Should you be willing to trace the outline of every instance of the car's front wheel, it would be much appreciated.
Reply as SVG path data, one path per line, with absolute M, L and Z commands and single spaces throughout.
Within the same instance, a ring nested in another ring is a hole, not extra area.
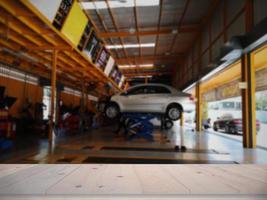
M 108 103 L 105 107 L 105 114 L 109 119 L 113 119 L 118 117 L 120 112 L 120 110 L 117 104 L 112 102 L 110 103 Z
M 170 104 L 172 105 L 169 105 L 166 111 L 166 116 L 173 121 L 179 120 L 181 117 L 183 111 L 181 106 L 174 104 Z

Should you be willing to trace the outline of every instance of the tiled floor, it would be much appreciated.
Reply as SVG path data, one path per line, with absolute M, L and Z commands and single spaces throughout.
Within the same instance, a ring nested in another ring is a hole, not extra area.
M 0 165 L 0 199 L 10 200 L 17 199 L 83 199 L 111 199 L 111 197 L 118 199 L 182 199 L 190 200 L 191 199 L 222 199 L 233 199 L 237 200 L 254 199 L 252 200 L 261 199 L 262 200 L 267 198 L 267 165 L 143 165 L 130 165 L 95 164 L 79 165 L 75 164 L 61 165 L 17 165 Z
M 224 164 L 247 163 L 256 163 L 267 164 L 267 151 L 260 149 L 243 149 L 241 142 L 233 140 L 206 132 L 196 133 L 192 131 L 190 127 L 181 127 L 176 123 L 172 130 L 166 131 L 155 130 L 153 134 L 154 138 L 154 142 L 150 142 L 140 138 L 129 141 L 122 136 L 116 136 L 113 132 L 113 128 L 102 128 L 77 136 L 61 136 L 57 137 L 55 148 L 53 152 L 48 152 L 47 143 L 43 143 L 39 148 L 30 148 L 24 151 L 21 151 L 10 157 L 6 156 L 0 163 L 155 163 L 186 164 Z M 180 149 L 183 145 L 187 149 Z M 175 150 L 175 146 L 180 148 Z

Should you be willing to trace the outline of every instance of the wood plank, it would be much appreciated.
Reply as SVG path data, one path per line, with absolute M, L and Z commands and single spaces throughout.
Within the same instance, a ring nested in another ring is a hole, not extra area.
M 47 190 L 55 184 L 62 179 L 68 174 L 72 172 L 73 170 L 77 169 L 77 166 L 73 165 L 41 165 L 41 167 L 45 167 L 47 169 L 45 170 L 40 170 L 35 173 L 31 174 L 31 176 L 25 176 L 15 183 L 14 182 L 11 186 L 10 184 L 0 188 L 0 194 L 7 194 L 11 195 L 22 194 L 32 194 L 30 195 L 36 194 L 40 195 L 41 194 L 45 194 Z M 19 173 L 18 176 L 20 175 Z

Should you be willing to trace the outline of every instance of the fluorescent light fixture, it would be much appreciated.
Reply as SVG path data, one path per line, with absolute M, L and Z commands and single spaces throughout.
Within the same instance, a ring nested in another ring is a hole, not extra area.
M 136 76 L 133 78 L 152 78 L 152 75 L 148 75 L 146 76 Z
M 23 82 L 29 83 L 34 85 L 38 85 L 38 78 L 34 76 L 27 74 L 19 70 L 14 69 L 9 67 L 4 64 L 0 63 L 0 77 L 4 77 L 12 79 Z
M 112 0 L 114 1 L 109 1 L 109 4 L 110 8 L 131 8 L 135 6 L 135 0 L 122 0 L 124 1 L 118 0 Z M 80 3 L 84 9 L 91 10 L 92 10 L 99 9 L 97 10 L 103 9 L 107 9 L 107 5 L 105 1 L 98 1 L 94 2 L 82 2 Z M 159 6 L 159 0 L 136 0 L 136 7 L 142 7 L 155 6 Z
M 178 29 L 172 29 L 172 34 L 177 34 L 178 33 Z
M 120 70 L 121 69 L 136 68 L 140 67 L 141 68 L 150 68 L 154 67 L 154 64 L 143 64 L 139 65 L 119 65 Z
M 148 47 L 155 47 L 155 43 L 143 43 L 139 44 L 132 44 L 116 45 L 106 45 L 106 48 L 109 49 L 119 49 L 126 48 L 124 49 L 129 48 L 133 48 Z

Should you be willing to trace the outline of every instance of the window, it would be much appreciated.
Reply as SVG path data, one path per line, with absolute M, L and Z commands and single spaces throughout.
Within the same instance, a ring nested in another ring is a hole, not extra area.
M 139 86 L 141 87 L 136 87 L 132 88 L 129 90 L 127 92 L 128 95 L 133 95 L 144 94 L 144 91 L 146 87 L 144 86 Z
M 147 86 L 145 89 L 145 93 L 148 94 L 169 94 L 170 92 L 167 88 L 160 86 Z

